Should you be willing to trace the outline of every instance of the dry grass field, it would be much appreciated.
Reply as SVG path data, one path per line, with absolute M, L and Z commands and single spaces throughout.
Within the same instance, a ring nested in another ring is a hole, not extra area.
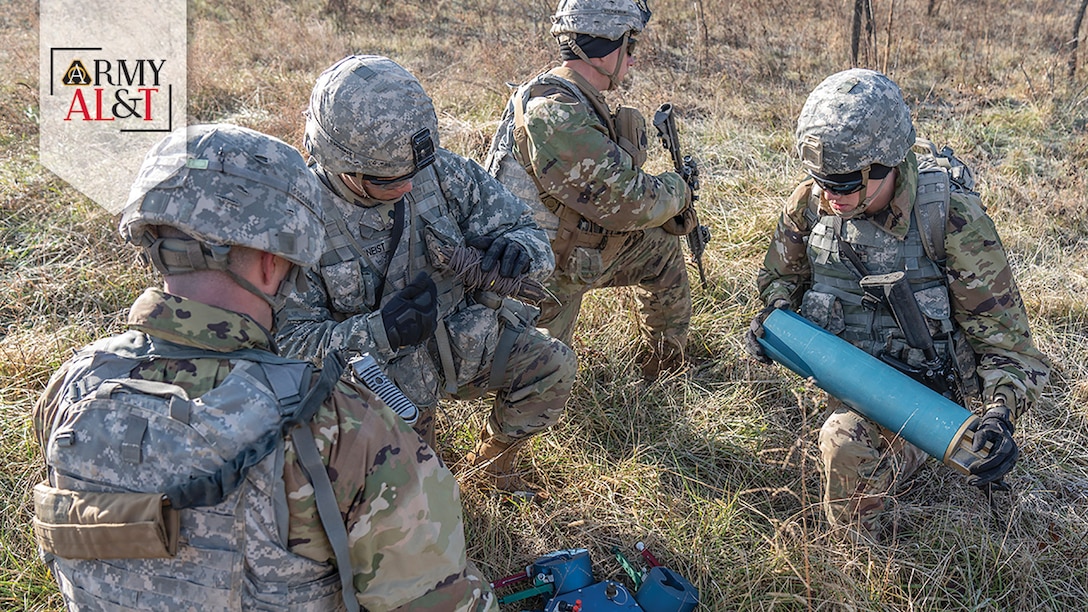
M 635 558 L 637 540 L 700 588 L 704 610 L 1088 610 L 1088 144 L 1088 70 L 1068 75 L 1075 3 L 1034 0 L 873 0 L 874 33 L 858 54 L 861 65 L 886 71 L 901 84 L 921 135 L 952 147 L 977 170 L 983 196 L 1015 267 L 1039 347 L 1055 362 L 1052 387 L 1016 430 L 1024 454 L 1009 480 L 1014 489 L 989 503 L 950 469 L 933 461 L 890 503 L 896 529 L 881 546 L 859 547 L 831 538 L 819 513 L 816 435 L 823 409 L 821 395 L 787 371 L 746 359 L 742 333 L 759 306 L 753 283 L 781 202 L 801 173 L 791 145 L 794 121 L 807 94 L 825 75 L 849 67 L 851 2 L 844 0 L 651 0 L 654 17 L 641 42 L 633 77 L 609 99 L 638 107 L 647 115 L 666 100 L 677 107 L 684 146 L 702 162 L 702 216 L 715 233 L 706 255 L 709 287 L 696 289 L 690 349 L 698 362 L 685 372 L 644 384 L 636 363 L 638 306 L 632 291 L 601 292 L 587 300 L 575 339 L 581 367 L 569 409 L 558 426 L 535 439 L 521 466 L 546 495 L 530 502 L 495 497 L 464 478 L 463 498 L 473 560 L 493 578 L 518 572 L 539 555 L 559 548 L 589 547 L 598 579 L 623 576 L 611 548 Z M 36 555 L 30 528 L 29 490 L 44 472 L 28 419 L 31 406 L 53 369 L 85 341 L 119 330 L 131 300 L 156 279 L 119 240 L 111 217 L 37 164 L 37 3 L 21 0 L 0 0 L 0 454 L 0 610 L 53 610 L 61 606 L 50 576 Z M 231 121 L 301 144 L 302 113 L 316 74 L 348 52 L 386 54 L 416 73 L 437 104 L 443 146 L 481 161 L 509 87 L 550 66 L 557 54 L 547 31 L 553 0 L 359 0 L 337 15 L 322 0 L 217 2 L 190 0 L 189 122 Z M 479 402 L 442 405 L 438 436 L 444 457 L 457 471 L 488 406 Z M 648 166 L 664 171 L 668 158 L 655 144 Z

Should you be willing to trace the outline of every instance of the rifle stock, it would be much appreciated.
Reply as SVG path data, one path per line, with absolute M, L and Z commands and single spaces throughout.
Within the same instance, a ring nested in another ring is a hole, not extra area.
M 680 144 L 672 104 L 665 103 L 655 112 L 653 122 L 663 146 L 670 154 L 675 171 L 682 177 L 692 191 L 692 202 L 690 210 L 682 211 L 681 216 L 690 212 L 694 219 L 694 227 L 686 236 L 688 247 L 698 271 L 701 285 L 706 289 L 707 283 L 702 258 L 711 236 L 709 228 L 699 222 L 695 203 L 698 198 L 699 181 L 697 161 L 691 156 L 685 156 L 680 153 Z

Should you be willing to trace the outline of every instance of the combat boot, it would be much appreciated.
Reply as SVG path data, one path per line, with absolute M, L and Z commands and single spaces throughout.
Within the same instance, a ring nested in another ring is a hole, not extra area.
M 663 342 L 656 346 L 645 346 L 640 352 L 636 359 L 640 365 L 644 381 L 654 381 L 663 373 L 672 373 L 680 370 L 685 366 L 686 362 L 684 351 L 672 344 Z
M 536 493 L 526 486 L 514 469 L 518 452 L 526 439 L 517 440 L 512 442 L 504 442 L 497 439 L 486 426 L 481 433 L 481 438 L 473 451 L 466 455 L 466 460 L 470 467 L 495 488 L 503 491 Z

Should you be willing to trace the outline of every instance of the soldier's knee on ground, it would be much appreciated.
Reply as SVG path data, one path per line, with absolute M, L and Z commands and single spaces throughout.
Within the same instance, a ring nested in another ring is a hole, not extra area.
M 864 462 L 878 459 L 883 446 L 883 440 L 878 426 L 856 412 L 845 408 L 841 408 L 831 413 L 819 431 L 819 444 L 825 468 L 830 469 L 832 465 L 840 469 L 856 469 Z

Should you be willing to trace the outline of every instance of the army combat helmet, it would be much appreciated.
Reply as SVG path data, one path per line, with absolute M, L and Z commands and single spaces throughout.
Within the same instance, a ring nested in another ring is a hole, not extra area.
M 396 182 L 407 179 L 434 162 L 438 141 L 437 118 L 432 101 L 416 78 L 401 66 L 384 56 L 357 55 L 344 58 L 323 72 L 318 78 L 310 98 L 304 138 L 304 148 L 328 173 L 350 175 L 379 184 Z
M 888 169 L 898 166 L 917 140 L 910 113 L 898 86 L 884 74 L 866 69 L 850 69 L 829 76 L 810 93 L 799 115 L 796 133 L 796 146 L 804 170 L 822 185 L 836 185 L 863 191 L 860 199 L 865 200 L 865 186 L 870 178 L 879 178 Z
M 121 217 L 119 231 L 125 240 L 142 249 L 162 275 L 174 275 L 203 270 L 220 270 L 230 275 L 234 280 L 278 309 L 280 301 L 259 291 L 229 268 L 231 246 L 242 246 L 277 255 L 297 265 L 296 270 L 316 264 L 324 250 L 324 228 L 318 206 L 320 186 L 296 149 L 273 137 L 234 125 L 210 124 L 177 129 L 153 147 L 145 157 Z M 158 228 L 168 225 L 189 237 L 159 236 Z
M 591 55 L 583 48 L 604 41 L 618 41 L 618 44 L 603 45 L 603 49 L 610 52 L 616 48 L 622 49 L 617 64 L 611 73 L 600 68 L 596 70 L 609 78 L 612 89 L 617 86 L 616 78 L 622 65 L 627 62 L 629 50 L 628 42 L 645 28 L 652 14 L 645 0 L 561 0 L 553 17 L 550 31 L 562 48 L 568 49 L 581 60 L 588 62 Z M 603 55 L 591 54 L 596 58 Z

